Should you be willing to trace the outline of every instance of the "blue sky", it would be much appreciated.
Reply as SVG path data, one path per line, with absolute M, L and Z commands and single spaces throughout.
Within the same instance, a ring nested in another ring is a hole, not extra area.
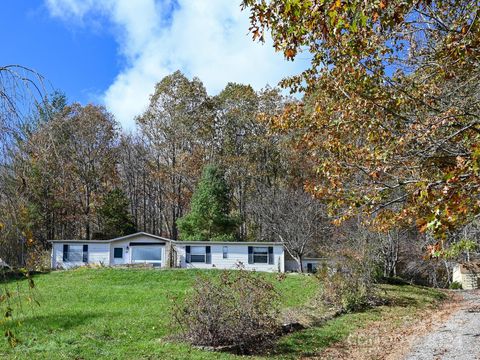
M 65 92 L 71 101 L 78 101 L 83 103 L 101 101 L 101 95 L 108 87 L 122 66 L 122 58 L 117 56 L 117 44 L 109 32 L 79 27 L 67 27 L 65 23 L 50 16 L 48 9 L 42 2 L 27 0 L 2 0 L 2 10 L 0 14 L 1 31 L 4 35 L 0 49 L 0 57 L 2 65 L 9 64 L 20 64 L 36 70 L 46 78 L 53 88 L 57 88 Z
M 307 65 L 307 60 L 301 60 L 295 63 L 285 61 L 280 54 L 275 53 L 270 44 L 262 45 L 252 42 L 248 33 L 248 13 L 241 12 L 237 0 L 37 0 L 2 0 L 2 10 L 0 14 L 0 26 L 4 37 L 0 51 L 1 64 L 20 64 L 33 68 L 45 76 L 52 88 L 65 92 L 69 100 L 83 103 L 92 102 L 104 104 L 126 129 L 134 129 L 134 117 L 144 110 L 156 82 L 178 69 L 190 77 L 197 76 L 203 81 L 210 94 L 216 94 L 230 81 L 250 84 L 258 90 L 267 84 L 276 85 L 281 78 L 298 72 Z

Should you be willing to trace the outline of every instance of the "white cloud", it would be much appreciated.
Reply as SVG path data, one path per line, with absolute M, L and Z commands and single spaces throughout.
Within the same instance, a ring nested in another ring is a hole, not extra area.
M 67 21 L 80 23 L 92 21 L 99 15 L 107 17 L 116 29 L 114 33 L 121 55 L 124 56 L 127 64 L 103 95 L 103 100 L 108 109 L 113 112 L 125 128 L 133 128 L 135 116 L 141 113 L 147 105 L 155 84 L 165 76 L 179 69 L 188 76 L 197 76 L 202 80 L 210 94 L 216 94 L 229 82 L 250 84 L 257 89 L 263 88 L 266 84 L 275 85 L 284 77 L 299 72 L 306 62 L 293 63 L 285 61 L 281 54 L 275 53 L 271 44 L 261 45 L 252 41 L 248 31 L 249 24 L 248 13 L 240 10 L 239 1 L 231 0 L 163 0 L 159 2 L 154 0 L 46 0 L 51 15 Z

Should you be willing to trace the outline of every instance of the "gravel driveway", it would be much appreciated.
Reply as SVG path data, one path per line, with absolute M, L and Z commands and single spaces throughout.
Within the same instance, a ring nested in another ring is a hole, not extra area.
M 419 338 L 414 344 L 406 360 L 430 360 L 435 359 L 448 360 L 452 359 L 459 360 L 480 360 L 480 290 L 474 291 L 465 291 L 460 293 L 463 297 L 465 302 L 461 309 L 456 312 L 444 323 L 440 327 L 428 334 Z

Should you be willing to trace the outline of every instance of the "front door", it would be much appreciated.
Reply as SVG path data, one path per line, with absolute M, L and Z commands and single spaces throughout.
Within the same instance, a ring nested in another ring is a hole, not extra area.
M 113 262 L 115 265 L 124 264 L 125 262 L 125 251 L 123 247 L 115 247 L 113 250 Z

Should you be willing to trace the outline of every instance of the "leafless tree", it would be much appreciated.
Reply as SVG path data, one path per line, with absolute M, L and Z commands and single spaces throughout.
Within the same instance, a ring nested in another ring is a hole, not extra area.
M 11 137 L 15 135 L 26 122 L 31 112 L 38 104 L 43 102 L 45 93 L 43 77 L 32 69 L 19 65 L 0 65 L 0 141 L 2 153 L 2 160 L 5 155 L 6 146 L 11 144 Z
M 268 229 L 274 237 L 283 242 L 288 253 L 297 263 L 299 272 L 303 271 L 302 259 L 314 246 L 322 237 L 322 231 L 327 230 L 326 211 L 320 202 L 300 189 L 280 188 L 276 189 L 268 188 L 263 188 L 256 201 L 250 202 L 250 211 L 256 215 Z
M 25 139 L 25 134 L 28 129 L 27 125 L 30 120 L 31 111 L 44 101 L 45 90 L 43 77 L 35 71 L 22 65 L 0 65 L 0 188 L 0 256 L 10 255 L 22 264 L 25 244 L 25 238 L 18 226 L 21 207 L 17 205 L 24 203 L 23 195 L 25 189 L 20 186 L 16 186 L 12 180 L 12 175 L 14 171 L 12 164 L 12 159 L 18 147 L 18 142 Z
M 382 259 L 383 267 L 383 276 L 388 277 L 397 276 L 397 265 L 399 260 L 400 250 L 402 240 L 404 232 L 398 229 L 393 229 L 385 233 L 377 233 L 376 235 L 378 243 L 379 251 Z

